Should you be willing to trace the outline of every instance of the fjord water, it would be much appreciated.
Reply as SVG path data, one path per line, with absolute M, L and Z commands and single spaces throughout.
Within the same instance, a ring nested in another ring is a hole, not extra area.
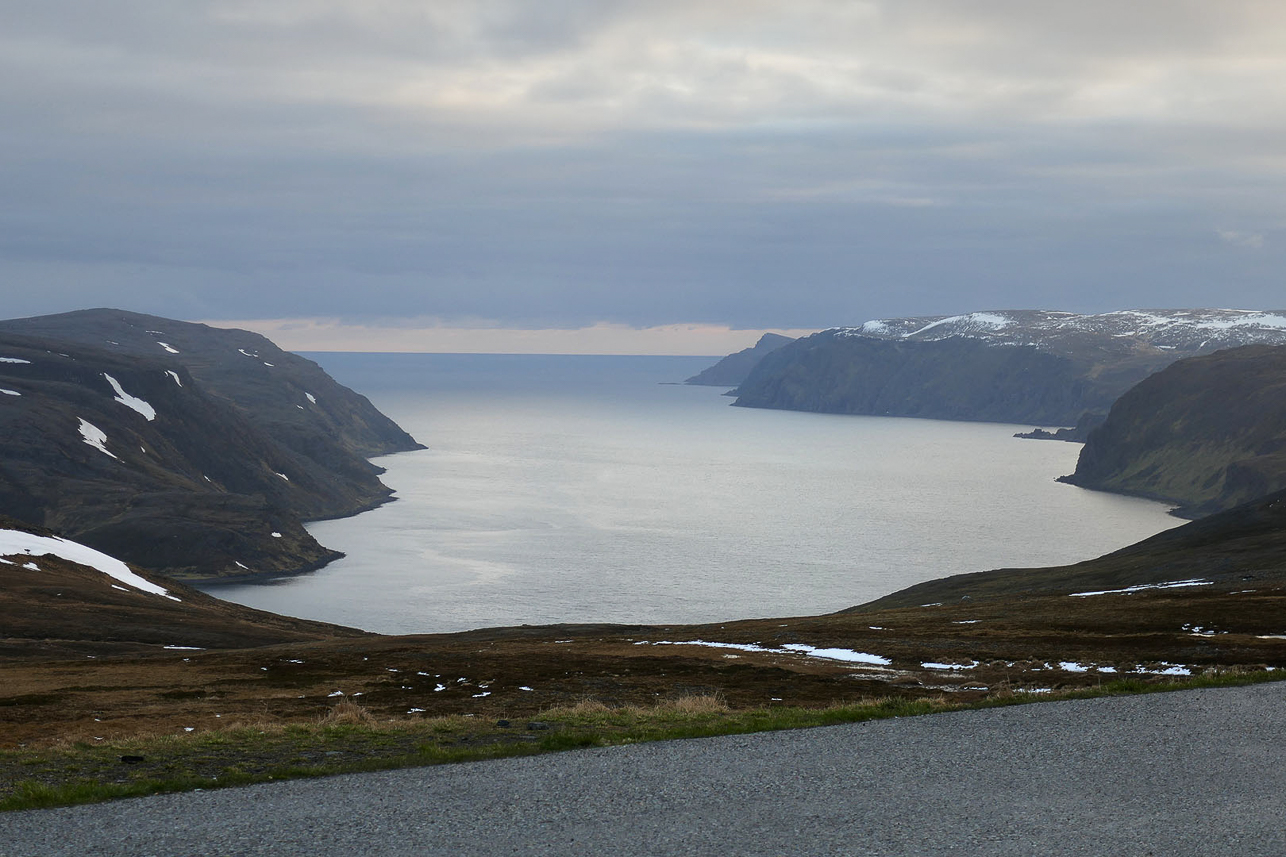
M 318 540 L 349 555 L 315 573 L 271 582 L 210 588 L 220 597 L 271 611 L 391 633 L 441 632 L 491 626 L 569 622 L 680 623 L 829 612 L 858 604 L 924 580 L 990 568 L 1060 564 L 1092 558 L 1180 523 L 1159 504 L 1080 489 L 1053 481 L 1074 469 L 1079 444 L 1014 439 L 1011 425 L 828 415 L 731 407 L 723 389 L 674 385 L 712 362 L 712 358 L 310 353 L 339 382 L 363 393 L 429 449 L 377 458 L 399 500 L 357 517 L 308 525 Z

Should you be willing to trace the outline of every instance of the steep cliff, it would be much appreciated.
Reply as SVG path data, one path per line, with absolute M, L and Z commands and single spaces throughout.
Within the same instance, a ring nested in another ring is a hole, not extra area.
M 1009 422 L 1072 426 L 1088 412 L 1104 412 L 1119 395 L 1150 374 L 1184 356 L 1252 342 L 1286 343 L 1286 314 L 1227 310 L 1153 310 L 1120 312 L 1089 316 L 1043 311 L 1009 311 L 872 321 L 856 328 L 835 328 L 798 340 L 763 357 L 737 391 L 737 405 L 840 413 Z
M 764 333 L 754 346 L 729 355 L 691 378 L 686 379 L 684 383 L 692 385 L 725 386 L 734 387 L 742 383 L 764 356 L 796 340 L 789 337 L 772 333 Z
M 1179 361 L 1128 391 L 1113 405 L 1104 424 L 1090 433 L 1074 473 L 1063 480 L 1084 487 L 1145 496 L 1179 504 L 1178 514 L 1194 517 L 1229 508 L 1286 487 L 1286 347 L 1249 346 Z

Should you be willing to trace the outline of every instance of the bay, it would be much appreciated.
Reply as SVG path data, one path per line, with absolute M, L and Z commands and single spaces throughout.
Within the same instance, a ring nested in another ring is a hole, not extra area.
M 397 501 L 358 516 L 308 525 L 318 540 L 349 555 L 317 572 L 267 583 L 207 587 L 220 597 L 271 611 L 391 633 L 445 632 L 490 626 L 571 622 L 683 623 L 829 612 L 865 602 L 923 580 L 999 567 L 1055 565 L 1092 558 L 1181 523 L 1160 504 L 1086 490 L 1053 481 L 1074 468 L 1078 444 L 1014 439 L 1012 433 L 1030 426 L 828 415 L 731 407 L 722 389 L 676 385 L 714 358 L 309 353 L 339 381 L 361 392 L 430 449 L 378 458 Z

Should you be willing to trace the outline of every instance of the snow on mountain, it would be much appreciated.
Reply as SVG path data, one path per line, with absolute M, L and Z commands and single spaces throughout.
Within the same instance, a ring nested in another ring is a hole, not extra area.
M 153 406 L 145 400 L 126 393 L 119 382 L 112 376 L 106 373 L 101 373 L 116 393 L 115 401 L 138 412 L 149 421 L 155 420 L 156 412 Z
M 16 530 L 0 529 L 0 556 L 33 556 L 53 555 L 67 561 L 94 569 L 134 589 L 179 601 L 176 597 L 169 594 L 168 590 L 137 575 L 122 561 L 86 546 L 62 538 L 42 536 Z
M 986 340 L 996 344 L 1049 346 L 1062 341 L 1088 336 L 1109 337 L 1133 341 L 1166 350 L 1204 352 L 1254 343 L 1286 345 L 1286 310 L 1272 311 L 1220 309 L 1163 309 L 1155 310 L 1127 310 L 1091 315 L 1039 310 L 1011 310 L 969 313 L 962 315 L 870 320 L 859 327 L 836 328 L 838 335 L 918 341 L 932 341 L 958 337 Z
M 96 426 L 83 418 L 79 418 L 79 431 L 84 442 L 114 459 L 119 458 L 106 448 L 107 434 Z

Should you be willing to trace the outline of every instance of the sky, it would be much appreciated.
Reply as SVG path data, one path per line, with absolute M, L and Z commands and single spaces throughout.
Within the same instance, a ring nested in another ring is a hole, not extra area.
M 1094 312 L 1149 307 L 1285 308 L 1286 226 L 1286 5 L 1276 0 L 790 0 L 430 0 L 48 0 L 0 5 L 0 313 L 12 318 L 102 305 L 258 330 L 295 349 L 536 350 L 718 354 L 751 344 L 763 329 L 795 333 L 879 318 L 1025 308 Z

